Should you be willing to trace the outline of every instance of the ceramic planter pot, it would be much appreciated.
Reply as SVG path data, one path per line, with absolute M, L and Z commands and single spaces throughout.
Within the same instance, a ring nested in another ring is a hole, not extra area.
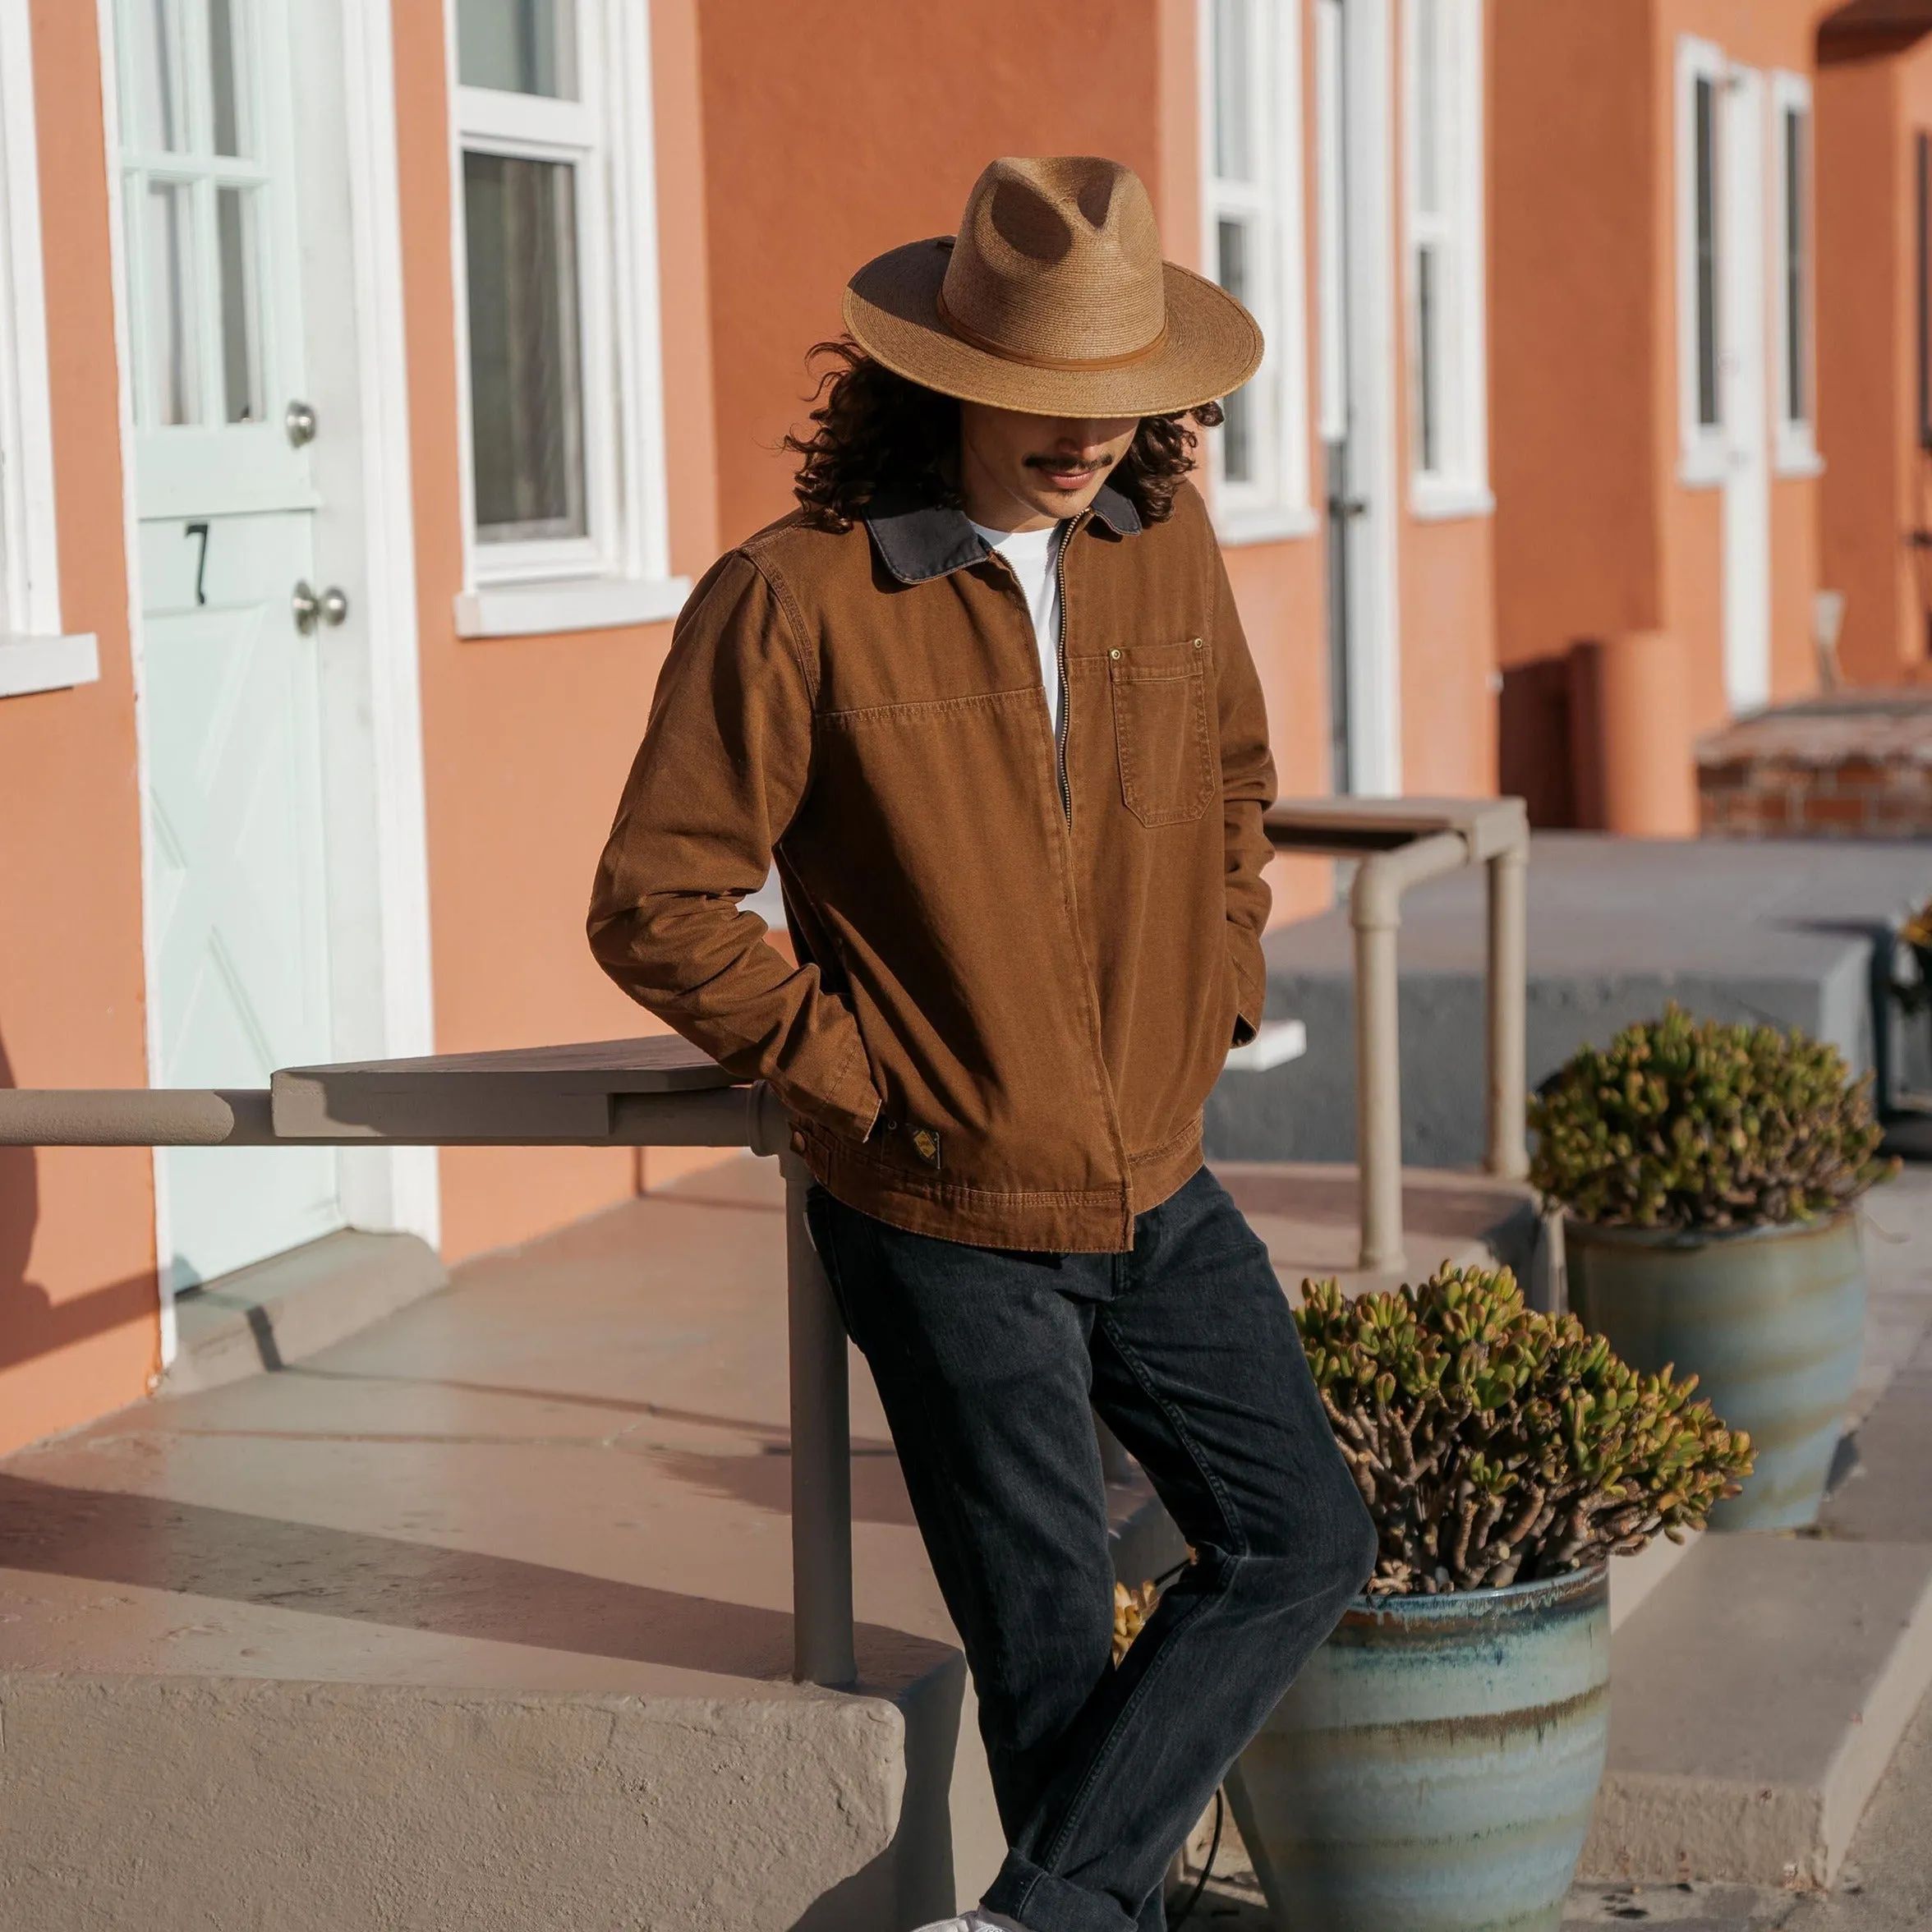
M 1557 1932 L 1605 1761 L 1610 1646 L 1607 1571 L 1601 1566 L 1566 1577 L 1503 1589 L 1359 1603 L 1314 1654 L 1229 1777 L 1228 1797 L 1277 1924 L 1328 1932 Z
M 1571 1304 L 1588 1327 L 1605 1336 L 1625 1361 L 1649 1373 L 1669 1364 L 1700 1378 L 1700 1393 L 1727 1426 L 1750 1432 L 1756 1462 L 1740 1494 L 1715 1506 L 1709 1524 L 1719 1531 L 1800 1527 L 1815 1520 L 1861 1361 L 1866 1290 L 1856 1211 L 1827 1221 L 1724 1233 L 1670 1233 L 1567 1223 L 1566 1241 Z

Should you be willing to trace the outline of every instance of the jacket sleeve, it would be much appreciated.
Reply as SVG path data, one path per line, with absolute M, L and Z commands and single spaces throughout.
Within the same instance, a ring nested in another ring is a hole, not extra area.
M 766 941 L 767 926 L 738 903 L 765 884 L 775 847 L 793 818 L 809 780 L 812 738 L 812 695 L 800 641 L 772 586 L 751 559 L 735 552 L 713 568 L 682 613 L 596 880 L 588 922 L 591 950 L 625 991 L 742 1079 L 766 1079 L 790 1111 L 851 1140 L 865 1138 L 881 1107 L 858 1024 L 847 1005 L 821 985 L 816 965 L 795 967 Z
M 1214 646 L 1224 821 L 1226 936 L 1239 990 L 1234 1045 L 1253 1040 L 1261 1024 L 1266 991 L 1266 970 L 1261 942 L 1272 897 L 1263 872 L 1273 853 L 1262 827 L 1263 813 L 1276 798 L 1276 775 L 1268 747 L 1267 713 L 1262 690 L 1244 634 L 1223 561 L 1216 545 L 1213 554 L 1215 586 Z

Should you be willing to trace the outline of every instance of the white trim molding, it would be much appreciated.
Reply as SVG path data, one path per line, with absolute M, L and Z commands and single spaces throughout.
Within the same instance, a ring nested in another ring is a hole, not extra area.
M 603 628 L 675 614 L 689 586 L 670 574 L 649 9 L 630 0 L 582 0 L 556 18 L 575 24 L 560 98 L 462 84 L 456 0 L 445 0 L 444 19 L 451 115 L 452 246 L 454 250 L 465 582 L 454 605 L 457 631 L 463 637 L 506 637 Z M 582 486 L 582 530 L 555 535 L 537 531 L 484 540 L 477 525 L 464 156 L 471 153 L 558 163 L 570 169 L 576 232 L 570 237 L 577 324 L 577 398 Z
M 1396 62 L 1392 0 L 1351 0 L 1341 10 L 1345 284 L 1348 323 L 1347 411 L 1350 493 L 1361 507 L 1346 522 L 1343 535 L 1350 601 L 1347 711 L 1350 793 L 1362 796 L 1396 796 L 1402 786 L 1401 614 L 1399 582 L 1399 514 L 1402 468 L 1398 454 L 1396 385 L 1400 379 L 1395 105 Z
M 1230 422 L 1208 438 L 1209 480 L 1217 530 L 1225 545 L 1310 538 L 1321 527 L 1310 499 L 1306 237 L 1303 153 L 1302 13 L 1300 0 L 1201 0 L 1197 8 L 1200 97 L 1201 253 L 1208 274 L 1249 306 L 1267 343 L 1262 368 L 1229 404 Z
M 1773 471 L 1780 477 L 1802 478 L 1821 475 L 1824 466 L 1815 441 L 1816 397 L 1815 128 L 1812 85 L 1808 78 L 1793 71 L 1774 69 L 1769 76 L 1774 192 L 1772 254 L 1773 281 Z
M 521 584 L 489 585 L 458 596 L 455 608 L 457 635 L 469 640 L 559 634 L 662 622 L 676 617 L 689 593 L 692 580 L 681 577 L 652 579 L 618 577 L 564 579 Z
M 1677 40 L 1675 81 L 1677 358 L 1681 452 L 1680 482 L 1690 488 L 1718 487 L 1724 482 L 1729 465 L 1723 361 L 1723 200 L 1721 184 L 1723 110 L 1730 67 L 1723 51 L 1711 42 L 1686 35 Z
M 1488 476 L 1485 249 L 1484 0 L 1408 0 L 1404 8 L 1403 76 L 1404 266 L 1410 436 L 1409 469 L 1410 512 L 1420 521 L 1486 517 L 1495 510 Z
M 65 634 L 62 626 L 30 17 L 28 0 L 0 0 L 0 698 L 91 683 L 99 676 L 98 644 L 92 634 Z
M 392 0 L 341 0 L 343 101 L 357 331 L 357 401 L 361 414 L 360 526 L 368 634 L 366 685 L 378 940 L 366 971 L 380 978 L 373 1001 L 381 1058 L 426 1054 L 435 1051 L 425 756 L 422 725 L 417 600 Z M 345 1150 L 341 1161 L 343 1208 L 352 1226 L 370 1231 L 415 1232 L 434 1248 L 440 1245 L 439 1155 L 435 1148 Z

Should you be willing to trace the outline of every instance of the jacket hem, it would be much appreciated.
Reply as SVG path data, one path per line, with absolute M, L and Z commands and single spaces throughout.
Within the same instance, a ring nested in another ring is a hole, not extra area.
M 815 1180 L 842 1203 L 897 1229 L 970 1246 L 1043 1253 L 1123 1253 L 1133 1248 L 1134 1218 L 1171 1198 L 1202 1166 L 1201 1125 L 1199 1120 L 1152 1150 L 1129 1156 L 1129 1175 L 1119 1185 L 1083 1189 L 992 1190 L 891 1169 L 809 1121 L 800 1125 L 805 1158 Z

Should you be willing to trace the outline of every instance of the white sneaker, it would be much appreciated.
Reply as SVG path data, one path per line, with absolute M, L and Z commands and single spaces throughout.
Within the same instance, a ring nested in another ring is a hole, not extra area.
M 1005 1915 L 976 1907 L 967 1914 L 917 1929 L 917 1932 L 1027 1932 L 1027 1929 Z

